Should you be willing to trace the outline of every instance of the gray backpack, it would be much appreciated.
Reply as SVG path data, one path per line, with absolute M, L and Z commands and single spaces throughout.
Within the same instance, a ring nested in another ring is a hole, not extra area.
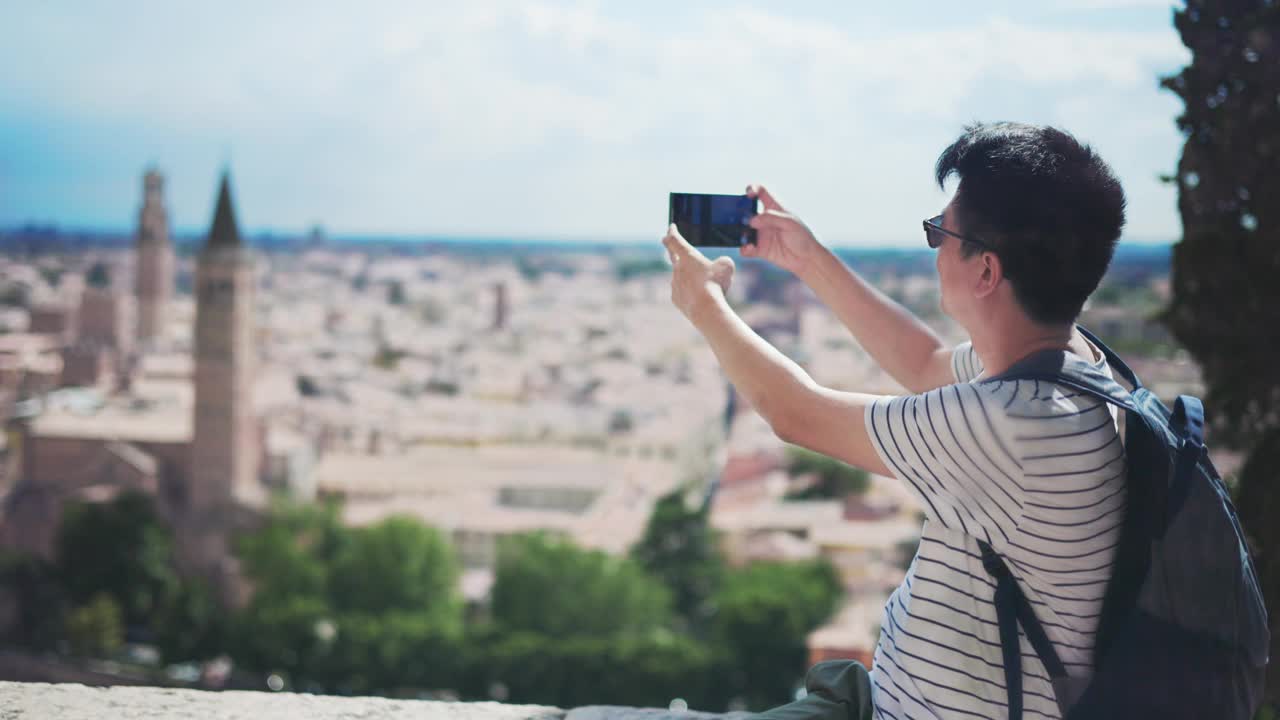
M 1228 493 L 1203 444 L 1204 407 L 1196 397 L 1179 396 L 1172 411 L 1140 383 L 1131 370 L 1095 336 L 1080 329 L 1105 354 L 1112 371 L 1134 388 L 1131 393 L 1075 355 L 1050 350 L 1029 356 L 993 380 L 1035 380 L 1058 383 L 1123 408 L 1126 420 L 1127 502 L 1113 576 L 1108 583 L 1094 651 L 1094 675 L 1083 687 L 1069 676 L 1007 566 L 988 544 L 980 541 L 985 569 L 997 580 L 995 598 L 1004 658 L 1010 720 L 1022 718 L 1022 676 L 1018 624 L 1050 674 L 1063 716 L 1069 720 L 1136 718 L 1249 720 L 1260 705 L 1270 640 L 1266 610 L 1253 563 Z

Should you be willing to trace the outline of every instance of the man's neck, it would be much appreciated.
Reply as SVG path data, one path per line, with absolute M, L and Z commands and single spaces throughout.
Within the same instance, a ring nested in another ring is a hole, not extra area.
M 1022 319 L 1010 319 L 1006 322 L 975 329 L 971 332 L 971 341 L 984 369 L 981 377 L 988 377 L 1002 373 L 1018 361 L 1038 351 L 1053 349 L 1072 351 L 1090 361 L 1095 360 L 1092 351 L 1082 335 L 1076 331 L 1074 323 L 1062 326 L 1048 326 L 1038 325 Z

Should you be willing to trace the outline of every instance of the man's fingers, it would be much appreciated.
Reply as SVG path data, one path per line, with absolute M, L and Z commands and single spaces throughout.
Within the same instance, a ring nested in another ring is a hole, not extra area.
M 757 215 L 753 215 L 747 224 L 759 231 L 768 231 L 768 229 L 781 229 L 786 222 L 786 215 L 779 215 L 775 214 L 770 211 L 766 211 Z
M 696 249 L 685 240 L 679 232 L 676 224 L 671 224 L 668 229 L 667 234 L 664 238 L 664 244 L 668 249 L 672 251 L 677 259 L 683 257 L 692 255 L 696 253 Z
M 764 186 L 757 184 L 752 184 L 747 187 L 746 194 L 759 200 L 766 211 L 773 210 L 782 210 L 781 206 L 768 190 Z
M 772 211 L 768 211 L 754 216 L 749 221 L 749 225 L 758 230 L 775 230 L 782 229 L 794 221 L 789 216 L 777 210 Z

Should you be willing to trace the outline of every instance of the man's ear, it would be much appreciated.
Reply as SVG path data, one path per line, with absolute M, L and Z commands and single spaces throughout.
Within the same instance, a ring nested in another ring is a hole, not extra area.
M 980 272 L 974 287 L 975 297 L 982 298 L 988 296 L 998 288 L 1003 278 L 1003 268 L 999 258 L 995 253 L 983 251 L 979 259 L 980 265 Z

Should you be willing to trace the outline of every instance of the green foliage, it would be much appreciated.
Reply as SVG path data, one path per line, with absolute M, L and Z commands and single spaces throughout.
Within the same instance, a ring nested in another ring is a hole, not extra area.
M 396 280 L 392 280 L 388 286 L 387 297 L 387 302 L 392 305 L 398 306 L 406 304 L 407 299 L 406 292 L 402 281 Z
M 507 701 L 548 703 L 564 707 L 603 703 L 662 707 L 677 697 L 706 710 L 723 710 L 735 696 L 760 709 L 786 702 L 805 667 L 805 636 L 833 611 L 840 586 L 829 564 L 757 565 L 726 572 L 702 511 L 686 509 L 678 492 L 660 499 L 646 534 L 627 559 L 581 549 L 545 534 L 517 536 L 501 542 L 492 597 L 492 623 L 464 628 L 453 551 L 440 533 L 404 516 L 357 529 L 341 525 L 338 505 L 276 506 L 263 526 L 240 537 L 235 547 L 244 573 L 255 591 L 246 608 L 224 617 L 207 588 L 198 583 L 169 584 L 164 573 L 153 573 L 167 535 L 150 534 L 157 520 L 131 498 L 106 506 L 78 508 L 70 517 L 61 546 L 117 569 L 116 573 L 169 591 L 155 593 L 149 625 L 167 661 L 203 658 L 228 649 L 238 667 L 251 673 L 279 672 L 294 690 L 399 695 L 452 687 L 471 699 L 489 699 L 496 688 Z M 119 645 L 126 613 L 108 576 L 96 575 L 91 580 L 108 589 L 92 593 L 59 625 L 81 653 L 108 654 Z M 0 563 L 0 574 L 8 583 L 61 574 L 34 561 L 10 558 Z M 691 624 L 702 623 L 700 634 L 673 633 L 672 599 Z M 100 547 L 135 553 L 135 568 L 109 553 L 90 554 L 93 538 Z M 44 598 L 36 582 L 24 607 Z M 71 571 L 89 573 L 82 559 Z M 87 574 L 75 592 L 89 588 Z
M 231 644 L 232 656 L 238 665 L 260 672 L 279 672 L 298 683 L 323 677 L 326 644 L 320 629 L 323 621 L 331 621 L 331 614 L 323 596 L 288 595 L 284 596 L 258 593 L 246 608 L 238 613 L 233 620 Z
M 395 370 L 398 366 L 400 361 L 406 354 L 404 351 L 392 348 L 384 345 L 379 348 L 373 360 L 374 366 L 384 370 Z
M 1273 618 L 1280 593 L 1280 529 L 1274 521 L 1280 504 L 1274 482 L 1280 471 L 1280 361 L 1280 204 L 1280 117 L 1277 101 L 1280 90 L 1280 4 L 1269 1 L 1198 0 L 1175 12 L 1174 24 L 1191 53 L 1191 63 L 1162 84 L 1182 98 L 1186 106 L 1177 123 L 1185 138 L 1176 178 L 1184 236 L 1174 247 L 1172 267 L 1172 299 L 1164 319 L 1177 340 L 1197 361 L 1207 387 L 1206 410 L 1211 443 L 1233 445 L 1251 452 L 1239 477 L 1240 517 L 1255 546 L 1261 585 Z M 1268 670 L 1266 699 L 1280 702 L 1280 670 L 1274 662 Z M 1273 637 L 1272 657 L 1280 650 Z
M 920 538 L 918 537 L 913 539 L 902 541 L 896 544 L 894 550 L 896 558 L 896 565 L 903 570 L 906 571 L 914 560 L 919 548 Z
M 96 262 L 90 269 L 86 276 L 86 283 L 91 287 L 101 289 L 105 289 L 109 288 L 111 284 L 111 280 L 108 268 L 103 262 Z
M 15 587 L 22 628 L 13 640 L 20 645 L 38 650 L 52 648 L 64 637 L 75 653 L 108 654 L 123 641 L 126 632 L 153 635 L 165 658 L 176 660 L 208 658 L 221 651 L 224 641 L 224 615 L 200 580 L 182 580 L 175 570 L 172 538 L 146 495 L 128 492 L 105 504 L 73 503 L 67 505 L 57 539 L 57 562 L 51 566 L 31 558 L 10 558 L 0 565 L 5 584 Z M 64 614 L 64 607 L 69 605 L 76 609 Z
M 806 635 L 827 620 L 838 606 L 842 593 L 839 577 L 828 561 L 819 560 L 802 563 L 755 563 L 729 573 L 722 589 L 715 597 L 716 614 L 713 621 L 714 639 L 735 661 L 735 673 L 725 681 L 755 709 L 763 709 L 787 702 L 806 669 Z
M 1201 366 L 1208 389 L 1208 408 L 1216 439 L 1247 448 L 1280 424 L 1273 410 L 1280 402 L 1280 298 L 1280 176 L 1280 115 L 1276 98 L 1280 93 L 1280 78 L 1273 70 L 1280 65 L 1280 4 L 1207 0 L 1175 13 L 1175 25 L 1193 56 L 1190 65 L 1162 82 L 1186 102 L 1177 124 L 1186 136 L 1178 169 L 1179 206 L 1184 237 L 1174 248 L 1172 266 L 1172 301 L 1165 317 L 1171 330 Z
M 515 258 L 516 268 L 524 280 L 531 283 L 535 283 L 539 281 L 543 271 L 539 266 L 530 260 L 527 256 L 522 255 Z
M 444 625 L 458 625 L 461 621 L 461 602 L 456 590 L 459 573 L 452 549 L 438 531 L 410 518 L 392 517 L 372 526 L 352 529 L 333 559 L 329 590 L 334 609 L 341 613 L 380 613 L 390 611 L 409 611 Z
M 822 454 L 797 446 L 787 446 L 788 474 L 795 476 L 812 473 L 818 477 L 817 482 L 812 486 L 796 493 L 789 494 L 785 499 L 798 500 L 821 499 L 839 499 L 851 494 L 862 494 L 869 486 L 869 476 L 866 471 L 851 466 Z
M 6 552 L 0 555 L 0 589 L 16 606 L 16 621 L 10 629 L 12 633 L 2 638 L 3 642 L 40 651 L 52 650 L 63 636 L 65 596 L 60 583 L 56 566 L 37 557 Z
M 623 433 L 630 432 L 634 427 L 634 421 L 633 414 L 628 410 L 622 409 L 618 409 L 611 414 L 607 429 L 611 433 Z
M 152 623 L 156 643 L 165 661 L 170 663 L 211 658 L 223 651 L 226 640 L 227 620 L 224 609 L 220 607 L 208 586 L 201 580 L 193 578 L 183 581 L 176 591 L 163 601 Z
M 724 573 L 724 565 L 718 549 L 718 537 L 709 525 L 706 511 L 701 508 L 691 509 L 686 506 L 683 489 L 658 498 L 643 536 L 631 550 L 631 556 L 645 571 L 662 581 L 672 594 L 675 611 L 689 628 L 700 634 L 712 612 L 711 597 L 719 589 Z
M 114 599 L 106 593 L 98 593 L 85 605 L 75 609 L 68 614 L 66 621 L 66 632 L 69 643 L 74 653 L 84 657 L 109 657 L 117 651 L 123 643 L 123 622 L 121 609 Z
M 599 551 L 584 550 L 541 533 L 504 538 L 500 543 L 491 600 L 494 621 L 506 631 L 539 633 L 560 638 L 585 635 L 608 636 L 643 634 L 664 626 L 670 621 L 670 594 L 661 584 L 650 577 L 633 560 L 614 558 Z
M 255 584 L 255 601 L 273 601 L 280 598 L 296 597 L 319 598 L 326 596 L 329 571 L 333 559 L 347 537 L 339 521 L 337 505 L 311 506 L 280 505 L 274 508 L 269 521 L 256 531 L 241 536 L 237 543 L 237 554 L 242 562 L 245 575 Z
M 38 269 L 42 277 L 47 284 L 52 287 L 57 287 L 61 280 L 64 270 L 60 267 L 43 266 Z
M 180 582 L 173 564 L 171 534 L 161 521 L 149 496 L 130 491 L 105 504 L 71 503 L 66 507 L 56 546 L 58 574 L 72 604 L 85 605 L 101 592 L 110 595 L 122 612 L 126 626 L 146 626 L 168 596 L 177 591 Z
M 684 698 L 693 709 L 724 710 L 729 697 L 722 679 L 727 673 L 726 658 L 692 639 L 667 632 L 623 639 L 585 636 L 562 638 L 522 632 L 497 634 L 469 641 L 475 651 L 462 688 L 464 696 L 488 700 L 492 687 L 504 687 L 507 702 L 544 704 L 561 707 L 606 704 L 665 708 L 673 698 Z
M 1100 306 L 1122 306 L 1136 311 L 1156 308 L 1160 303 L 1159 295 L 1148 285 L 1134 285 L 1105 279 L 1089 298 L 1091 305 Z
M 330 643 L 321 642 L 321 657 L 316 674 L 322 685 L 345 694 L 396 694 L 405 689 L 433 689 L 457 687 L 462 679 L 464 645 L 460 625 L 443 626 L 428 616 L 413 611 L 392 611 L 378 614 L 351 614 L 340 616 L 333 624 L 334 635 Z
M 347 528 L 341 525 L 336 504 L 320 506 L 278 506 L 265 526 L 241 539 L 238 549 L 247 577 L 257 588 L 248 606 L 235 617 L 233 658 L 244 667 L 260 672 L 281 672 L 296 689 L 324 689 L 343 692 L 388 693 L 400 687 L 448 687 L 457 664 L 462 608 L 456 590 L 458 572 L 451 547 L 439 533 L 410 518 L 390 518 L 369 527 Z
M 31 291 L 27 285 L 18 283 L 11 283 L 0 287 L 0 306 L 28 307 L 30 303 Z

